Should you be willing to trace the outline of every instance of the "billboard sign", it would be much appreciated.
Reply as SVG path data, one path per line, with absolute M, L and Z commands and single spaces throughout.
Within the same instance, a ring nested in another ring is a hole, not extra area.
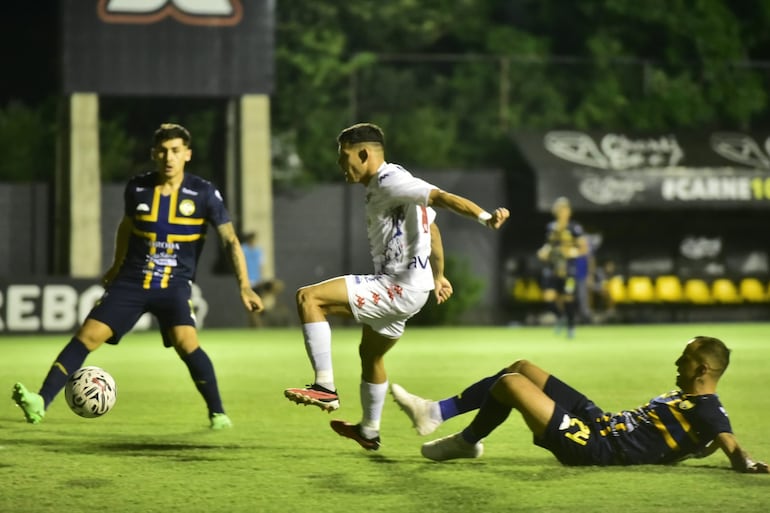
M 0 278 L 0 335 L 7 334 L 74 332 L 83 321 L 104 292 L 103 287 L 90 280 L 61 277 L 44 277 L 17 278 Z M 205 277 L 198 283 L 193 283 L 191 300 L 195 314 L 197 328 L 245 327 L 247 318 L 237 293 L 233 293 L 233 277 Z M 157 321 L 149 314 L 144 314 L 134 327 L 134 331 L 157 329 Z M 209 307 L 216 304 L 216 308 Z
M 739 133 L 718 132 L 702 135 L 661 134 L 649 136 L 638 136 L 622 133 L 589 133 L 574 131 L 552 131 L 543 133 L 517 134 L 514 138 L 519 150 L 535 171 L 538 189 L 537 205 L 540 210 L 549 211 L 556 197 L 567 196 L 577 210 L 725 208 L 736 209 L 770 209 L 770 136 L 756 136 Z
M 61 11 L 62 21 L 61 70 L 63 93 L 90 92 L 106 95 L 137 96 L 188 96 L 223 97 L 247 94 L 269 94 L 273 88 L 274 0 L 64 0 Z

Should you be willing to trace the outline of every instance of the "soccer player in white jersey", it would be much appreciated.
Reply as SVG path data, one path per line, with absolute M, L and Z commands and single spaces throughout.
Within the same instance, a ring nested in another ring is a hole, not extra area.
M 375 274 L 341 276 L 298 289 L 296 299 L 307 353 L 315 373 L 314 382 L 306 387 L 285 389 L 284 395 L 294 403 L 315 405 L 328 412 L 338 409 L 340 403 L 334 381 L 331 352 L 331 332 L 327 315 L 352 317 L 363 326 L 359 352 L 362 366 L 360 396 L 363 412 L 362 419 L 357 425 L 334 419 L 330 426 L 340 435 L 354 440 L 367 450 L 377 450 L 380 445 L 380 420 L 388 386 L 383 356 L 403 334 L 406 321 L 421 310 L 432 290 L 439 304 L 452 296 L 452 285 L 443 274 L 443 252 L 439 230 L 434 222 L 436 212 L 430 207 L 441 207 L 475 220 L 491 229 L 499 229 L 510 215 L 506 208 L 497 208 L 491 214 L 470 200 L 442 190 L 414 176 L 402 167 L 385 161 L 383 131 L 372 123 L 360 123 L 344 129 L 338 136 L 338 162 L 348 183 L 361 183 L 366 189 L 366 217 L 369 243 Z

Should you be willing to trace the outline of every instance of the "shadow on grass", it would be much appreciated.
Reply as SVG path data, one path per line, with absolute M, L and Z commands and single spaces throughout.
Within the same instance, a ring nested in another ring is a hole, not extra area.
M 204 461 L 231 460 L 233 456 L 245 452 L 249 453 L 265 448 L 260 446 L 228 443 L 201 443 L 167 442 L 143 440 L 131 441 L 102 441 L 90 439 L 75 440 L 71 439 L 42 439 L 37 437 L 24 439 L 3 439 L 3 445 L 30 445 L 48 452 L 83 455 L 94 454 L 136 457 L 162 458 L 173 459 L 179 461 Z
M 396 459 L 391 458 L 381 453 L 371 453 L 366 455 L 372 462 L 380 464 L 393 464 L 400 463 L 403 461 Z
M 239 445 L 206 444 L 194 443 L 169 443 L 147 442 L 110 442 L 95 444 L 90 446 L 102 452 L 118 454 L 122 456 L 147 457 L 160 457 L 173 459 L 179 461 L 211 461 L 228 459 L 227 452 L 233 450 L 240 450 L 245 448 Z

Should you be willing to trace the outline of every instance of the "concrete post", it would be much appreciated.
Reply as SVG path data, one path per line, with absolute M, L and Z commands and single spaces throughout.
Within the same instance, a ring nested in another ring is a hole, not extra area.
M 269 95 L 245 95 L 240 100 L 240 186 L 239 197 L 241 228 L 242 232 L 258 232 L 258 241 L 264 252 L 264 278 L 275 278 L 272 187 L 271 162 L 270 101 Z
M 102 248 L 101 241 L 101 181 L 99 161 L 99 116 L 98 95 L 94 93 L 74 93 L 66 101 L 66 122 L 63 128 L 66 132 L 64 139 L 67 147 L 63 149 L 60 165 L 61 176 L 57 183 L 68 192 L 63 198 L 59 215 L 65 216 L 65 222 L 59 225 L 69 232 L 63 234 L 57 239 L 68 241 L 63 245 L 67 248 L 65 268 L 70 276 L 78 278 L 92 278 L 100 276 L 103 271 L 101 259 Z

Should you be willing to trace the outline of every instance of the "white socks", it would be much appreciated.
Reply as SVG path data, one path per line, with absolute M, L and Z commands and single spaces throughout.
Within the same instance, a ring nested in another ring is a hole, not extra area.
M 361 434 L 367 438 L 373 438 L 379 435 L 381 414 L 383 409 L 388 387 L 388 382 L 380 384 L 373 384 L 362 381 L 360 385 L 360 398 L 363 411 L 363 418 L 360 424 Z
M 306 351 L 315 372 L 315 383 L 324 387 L 332 391 L 336 390 L 334 382 L 331 348 L 331 329 L 329 323 L 325 322 L 318 322 L 306 323 L 302 325 Z

